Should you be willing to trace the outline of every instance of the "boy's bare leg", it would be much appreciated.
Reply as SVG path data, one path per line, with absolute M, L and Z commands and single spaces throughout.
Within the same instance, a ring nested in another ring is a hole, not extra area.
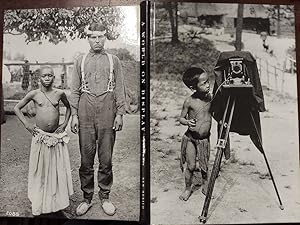
M 195 170 L 196 166 L 196 150 L 193 144 L 194 143 L 189 142 L 187 145 L 186 150 L 186 155 L 187 167 L 185 171 L 185 189 L 181 195 L 179 197 L 180 200 L 187 201 L 191 195 L 192 193 L 192 182 L 193 174 Z
M 180 200 L 187 201 L 189 198 L 192 192 L 192 182 L 193 172 L 191 171 L 187 168 L 186 167 L 185 174 L 185 185 L 186 185 L 185 189 L 179 197 Z

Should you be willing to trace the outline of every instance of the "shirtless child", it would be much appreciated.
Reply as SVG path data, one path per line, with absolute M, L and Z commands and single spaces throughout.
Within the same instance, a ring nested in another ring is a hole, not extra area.
M 32 214 L 35 216 L 42 214 L 56 212 L 69 206 L 69 195 L 73 194 L 73 190 L 70 165 L 69 156 L 67 146 L 69 138 L 65 130 L 69 120 L 71 112 L 69 103 L 65 94 L 62 90 L 54 89 L 52 86 L 54 79 L 54 72 L 52 68 L 46 66 L 40 68 L 40 89 L 30 91 L 14 108 L 15 113 L 28 131 L 33 135 L 32 139 L 29 163 L 28 188 L 28 197 L 32 204 Z M 35 120 L 35 124 L 31 123 L 20 110 L 31 101 L 33 101 L 36 111 Z M 66 108 L 65 121 L 59 125 L 59 103 L 61 99 Z
M 189 126 L 182 138 L 181 149 L 181 169 L 183 172 L 183 163 L 187 163 L 185 171 L 185 189 L 179 198 L 182 200 L 187 201 L 192 193 L 192 179 L 195 170 L 200 170 L 202 175 L 203 185 L 202 191 L 205 195 L 207 191 L 208 169 L 208 163 L 210 152 L 210 145 L 209 140 L 212 118 L 210 110 L 210 101 L 211 99 L 209 91 L 210 89 L 209 78 L 206 72 L 200 68 L 192 67 L 185 72 L 183 76 L 183 81 L 185 85 L 195 92 L 185 100 L 179 120 L 182 125 Z

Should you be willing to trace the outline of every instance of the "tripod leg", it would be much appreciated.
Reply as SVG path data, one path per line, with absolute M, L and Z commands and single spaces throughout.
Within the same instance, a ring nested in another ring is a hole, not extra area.
M 263 149 L 262 142 L 260 138 L 260 136 L 258 132 L 254 118 L 251 112 L 250 113 L 253 124 L 255 128 L 256 134 L 257 132 L 258 139 L 260 143 L 262 149 L 262 153 L 264 157 L 264 159 L 266 163 L 270 176 L 272 180 L 273 185 L 275 190 L 280 204 L 279 208 L 282 210 L 284 209 L 279 193 L 274 179 L 268 162 L 266 155 Z
M 218 175 L 222 157 L 223 153 L 223 149 L 222 148 L 218 148 L 215 161 L 213 167 L 209 181 L 207 191 L 203 208 L 201 215 L 199 218 L 200 222 L 205 223 L 206 223 L 207 218 L 208 210 L 210 203 L 215 181 Z
M 230 98 L 229 96 L 223 118 L 221 131 L 218 142 L 219 144 L 215 160 L 211 174 L 209 181 L 205 200 L 202 212 L 200 217 L 199 218 L 200 222 L 205 223 L 206 223 L 208 211 L 215 182 L 216 179 L 218 175 L 220 168 L 221 160 L 223 155 L 223 151 L 226 145 L 226 141 L 227 141 L 233 116 L 233 114 L 235 106 L 235 100 L 233 99 L 231 107 L 230 114 L 228 120 L 228 122 L 226 122 L 227 118 L 227 112 L 230 104 Z M 222 138 L 222 145 L 220 141 Z M 225 128 L 225 130 L 222 129 Z

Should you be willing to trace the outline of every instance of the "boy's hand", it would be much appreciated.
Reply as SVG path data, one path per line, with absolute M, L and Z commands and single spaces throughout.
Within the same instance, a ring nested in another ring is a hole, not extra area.
M 66 127 L 66 125 L 62 124 L 60 125 L 59 125 L 57 129 L 56 128 L 55 133 L 61 133 L 65 131 Z
M 77 115 L 73 115 L 71 121 L 71 131 L 76 134 L 78 133 L 78 125 L 79 123 Z
M 36 126 L 33 124 L 30 123 L 26 125 L 25 128 L 34 136 L 38 134 L 39 133 L 37 129 L 36 130 Z
M 121 131 L 123 126 L 123 120 L 122 115 L 117 115 L 114 121 L 114 125 L 113 129 L 116 131 Z
M 188 120 L 188 127 L 195 127 L 196 125 L 196 119 L 190 119 L 192 120 Z
M 220 120 L 218 125 L 222 125 L 223 122 L 224 121 Z

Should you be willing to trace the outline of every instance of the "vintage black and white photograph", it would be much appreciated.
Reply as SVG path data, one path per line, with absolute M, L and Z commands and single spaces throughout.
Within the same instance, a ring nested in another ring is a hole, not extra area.
M 1 185 L 0 198 L 1 202 L 0 217 L 37 217 L 107 220 L 140 221 L 140 127 L 139 98 L 140 94 L 139 63 L 139 41 L 140 5 L 123 6 L 100 6 L 61 8 L 13 9 L 4 11 L 2 82 L 1 123 Z
M 151 68 L 150 94 L 151 172 L 151 224 L 190 224 L 283 223 L 300 222 L 300 186 L 297 81 L 295 35 L 295 17 L 293 5 L 173 2 L 154 2 L 151 8 Z

